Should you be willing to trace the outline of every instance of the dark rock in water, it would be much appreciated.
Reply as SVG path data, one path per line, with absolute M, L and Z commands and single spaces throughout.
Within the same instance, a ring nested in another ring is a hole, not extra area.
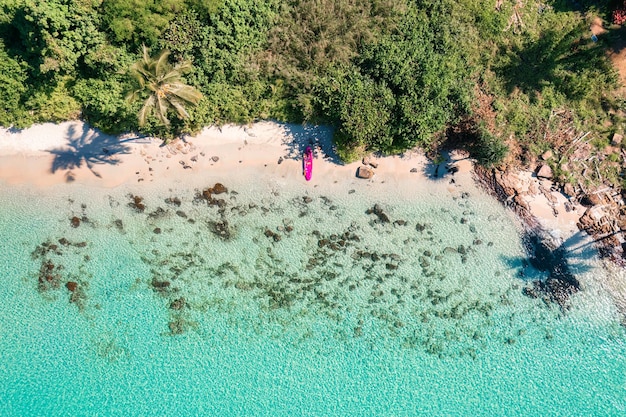
M 57 241 L 62 245 L 67 246 L 71 245 L 70 244 L 69 240 L 63 237 L 64 238 L 61 238 Z
M 71 292 L 77 291 L 76 290 L 78 286 L 78 283 L 76 282 L 70 281 L 65 284 L 65 285 L 67 289 Z
M 179 210 L 177 212 L 176 210 L 176 215 L 182 218 L 187 218 L 187 214 L 183 211 Z
M 151 282 L 152 288 L 156 291 L 162 292 L 166 290 L 170 287 L 171 283 L 168 281 L 163 281 L 157 280 L 155 277 Z
M 162 208 L 160 207 L 159 206 L 156 210 L 148 214 L 148 217 L 152 219 L 155 219 L 160 218 L 166 215 L 167 212 Z
M 426 249 L 423 253 L 423 255 L 427 257 L 431 257 L 432 255 L 431 251 L 427 250 Z
M 142 213 L 140 212 L 144 212 L 145 208 L 145 204 L 143 202 L 143 198 L 138 196 L 130 195 L 131 201 L 128 205 L 128 206 L 132 208 L 136 211 Z
M 174 335 L 179 335 L 184 333 L 185 329 L 184 323 L 180 321 L 170 321 L 168 327 L 169 325 L 170 332 Z
M 228 190 L 224 185 L 220 183 L 216 183 L 213 187 L 209 189 L 212 194 L 216 194 L 217 195 L 228 192 Z
M 469 221 L 465 218 L 461 218 L 460 222 L 461 224 L 465 224 Z
M 323 247 L 329 245 L 330 241 L 327 239 L 322 239 L 318 240 L 318 247 L 322 248 Z
M 408 223 L 404 220 L 396 220 L 392 223 L 395 225 L 402 226 L 404 226 Z
M 120 219 L 116 219 L 113 223 L 118 230 L 122 231 L 124 226 L 123 225 L 123 221 Z
M 421 232 L 422 232 L 426 229 L 426 225 L 418 223 L 417 223 L 416 227 L 416 231 Z
M 176 299 L 171 302 L 169 308 L 173 310 L 182 310 L 186 305 L 186 301 L 184 297 L 182 297 L 177 299 Z
M 171 197 L 166 199 L 165 198 L 165 203 L 179 207 L 180 207 L 182 203 L 179 197 Z
M 162 230 L 161 229 L 157 227 L 157 229 L 156 227 L 153 231 L 154 234 L 161 234 Z
M 307 196 L 304 196 L 303 199 L 304 203 L 308 204 L 312 202 L 313 201 L 311 197 Z
M 390 223 L 390 220 L 386 213 L 385 214 L 382 208 L 379 204 L 375 204 L 374 207 L 371 208 L 366 211 L 366 214 L 374 214 L 378 217 L 378 221 L 382 223 Z
M 83 242 L 85 241 L 81 242 L 78 242 L 74 244 L 74 246 L 79 248 L 83 248 L 87 246 L 87 242 Z
M 77 217 L 77 216 L 73 216 L 71 220 L 71 226 L 75 228 L 79 227 L 81 222 L 80 218 Z
M 229 224 L 227 220 L 215 222 L 213 221 L 209 222 L 209 226 L 212 232 L 222 239 L 226 240 L 230 239 L 231 235 Z

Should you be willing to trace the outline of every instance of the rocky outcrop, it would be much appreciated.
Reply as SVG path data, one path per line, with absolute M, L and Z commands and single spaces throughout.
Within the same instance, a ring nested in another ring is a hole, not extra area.
M 536 172 L 537 177 L 539 178 L 552 179 L 553 177 L 553 172 L 549 165 L 545 164 L 541 164 L 543 165 L 540 165 Z

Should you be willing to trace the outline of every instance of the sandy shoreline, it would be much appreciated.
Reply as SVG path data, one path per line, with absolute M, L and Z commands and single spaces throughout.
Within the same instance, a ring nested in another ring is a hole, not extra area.
M 102 134 L 79 120 L 57 124 L 43 124 L 19 131 L 0 129 L 0 181 L 9 184 L 21 184 L 41 188 L 61 184 L 80 184 L 90 187 L 107 188 L 125 186 L 145 188 L 151 183 L 171 185 L 182 184 L 203 187 L 218 182 L 243 184 L 252 179 L 265 179 L 271 182 L 301 184 L 304 190 L 319 187 L 348 186 L 377 189 L 392 189 L 403 193 L 419 187 L 433 177 L 435 168 L 420 151 L 411 151 L 399 156 L 373 157 L 375 176 L 367 180 L 356 178 L 356 171 L 363 163 L 342 164 L 333 152 L 332 141 L 332 130 L 323 126 L 306 126 L 261 122 L 248 126 L 231 125 L 206 128 L 196 136 L 176 141 L 164 147 L 159 139 L 126 135 L 118 137 Z M 552 206 L 542 194 L 527 196 L 527 202 L 532 212 L 546 229 L 553 230 L 557 238 L 565 239 L 578 232 L 575 221 L 581 216 L 580 207 L 570 213 L 562 208 L 566 197 L 556 195 L 558 216 L 554 215 Z M 462 189 L 465 184 L 473 181 L 471 177 L 472 163 L 456 153 L 452 153 L 448 162 L 458 168 L 451 186 Z M 307 183 L 302 175 L 301 154 L 309 144 L 315 149 L 314 171 L 312 180 Z M 529 184 L 535 180 L 529 175 L 522 180 Z M 440 176 L 447 171 L 443 165 L 439 169 Z

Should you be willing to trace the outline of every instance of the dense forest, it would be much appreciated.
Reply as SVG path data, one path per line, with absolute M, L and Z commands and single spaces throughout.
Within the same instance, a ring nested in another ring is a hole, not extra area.
M 336 127 L 335 139 L 340 156 L 349 161 L 366 152 L 394 153 L 416 146 L 431 150 L 450 140 L 468 149 L 485 165 L 501 161 L 509 153 L 539 153 L 553 145 L 546 140 L 556 114 L 566 113 L 574 129 L 593 131 L 592 138 L 601 147 L 621 126 L 625 100 L 618 93 L 618 77 L 606 53 L 621 32 L 616 27 L 599 39 L 591 37 L 590 22 L 597 16 L 609 22 L 612 5 L 607 1 L 461 0 L 0 0 L 0 125 L 22 128 L 34 123 L 79 118 L 106 132 L 138 131 L 169 138 L 214 124 L 247 123 L 261 119 L 330 124 Z

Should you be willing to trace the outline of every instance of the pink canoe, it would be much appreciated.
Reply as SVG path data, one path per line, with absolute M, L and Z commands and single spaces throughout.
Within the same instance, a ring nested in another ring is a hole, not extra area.
M 312 175 L 313 161 L 313 153 L 311 147 L 307 147 L 304 153 L 303 158 L 303 176 L 304 174 L 306 180 L 308 181 L 310 180 Z

